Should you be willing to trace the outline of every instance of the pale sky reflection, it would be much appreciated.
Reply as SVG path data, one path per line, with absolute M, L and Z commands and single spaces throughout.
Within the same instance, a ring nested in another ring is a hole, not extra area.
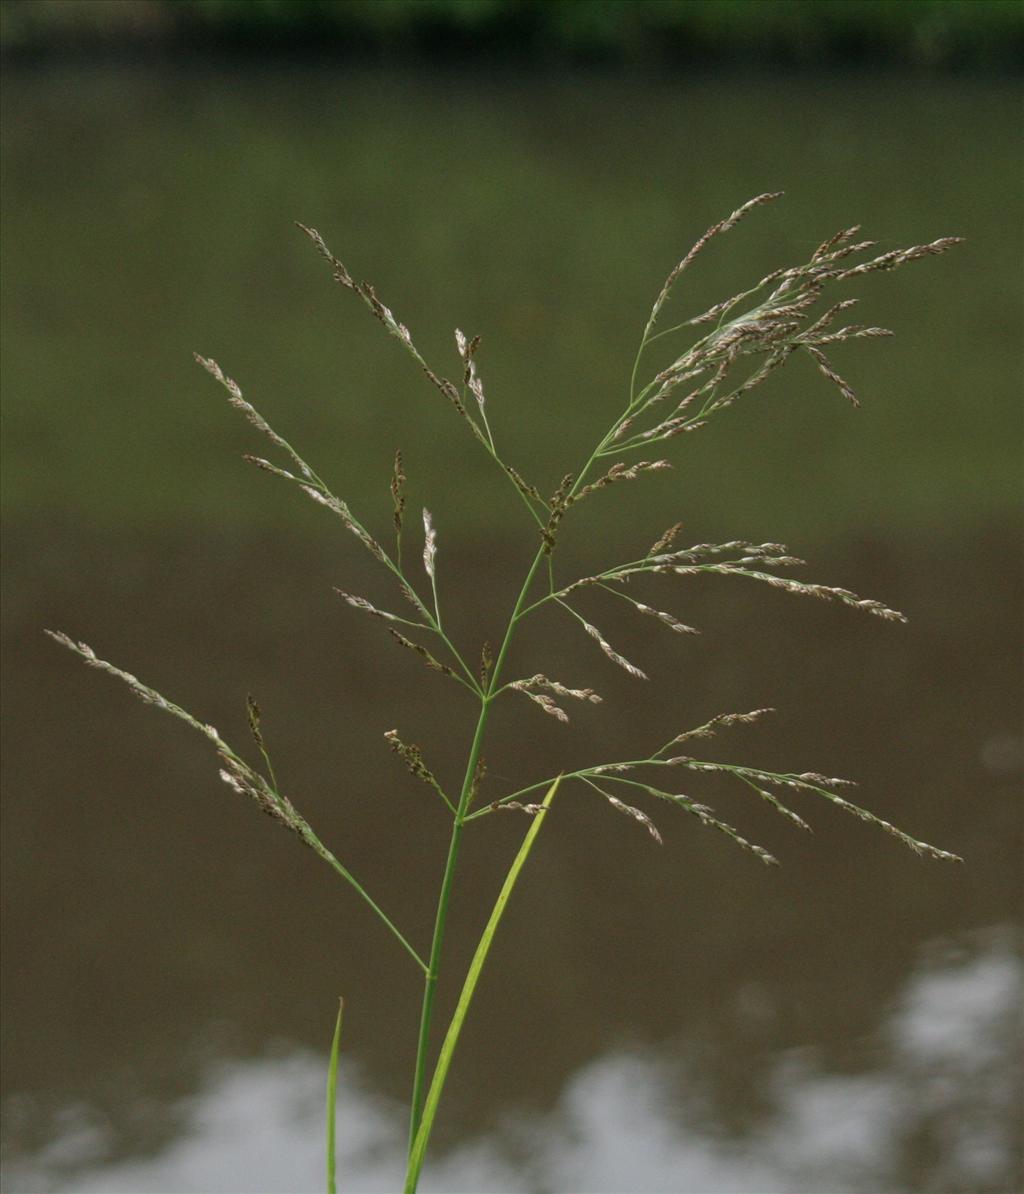
M 463 1144 L 431 1163 L 424 1194 L 503 1194 L 530 1190 L 545 1194 L 821 1194 L 877 1194 L 900 1187 L 899 1160 L 908 1140 L 929 1137 L 934 1153 L 929 1189 L 1012 1189 L 1018 1099 L 1011 1056 L 1019 1042 L 1018 1015 L 1024 968 L 1007 935 L 995 932 L 968 955 L 926 962 L 908 984 L 879 1036 L 887 1067 L 850 1076 L 825 1073 L 809 1049 L 779 1055 L 771 1081 L 773 1111 L 755 1131 L 740 1139 L 686 1131 L 678 1091 L 692 1089 L 696 1108 L 700 1081 L 654 1051 L 609 1054 L 580 1069 L 568 1082 L 553 1113 L 545 1117 L 510 1117 L 501 1131 Z M 154 1157 L 131 1161 L 105 1161 L 109 1145 L 101 1123 L 84 1107 L 67 1109 L 59 1134 L 43 1152 L 8 1165 L 5 1186 L 9 1194 L 295 1194 L 323 1190 L 322 1155 L 323 1060 L 305 1051 L 271 1059 L 228 1063 L 211 1070 L 203 1090 L 174 1109 L 184 1127 L 177 1140 Z M 403 1110 L 374 1096 L 350 1069 L 339 1097 L 339 1186 L 347 1194 L 372 1194 L 400 1189 Z

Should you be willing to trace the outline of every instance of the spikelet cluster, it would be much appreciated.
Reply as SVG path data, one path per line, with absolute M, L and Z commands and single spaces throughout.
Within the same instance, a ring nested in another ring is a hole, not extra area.
M 521 692 L 535 703 L 545 712 L 563 722 L 568 722 L 569 718 L 565 711 L 549 696 L 548 691 L 561 696 L 592 703 L 600 703 L 602 698 L 590 688 L 578 689 L 570 688 L 541 674 L 529 678 L 511 682 L 508 687 L 513 690 Z M 535 691 L 539 689 L 547 691 Z
M 822 347 L 849 340 L 882 338 L 892 334 L 889 329 L 855 324 L 832 328 L 837 315 L 855 305 L 856 299 L 842 299 L 812 321 L 811 314 L 826 288 L 859 276 L 895 269 L 913 261 L 943 253 L 961 241 L 948 236 L 929 243 L 891 251 L 853 265 L 848 260 L 875 247 L 873 241 L 856 239 L 860 226 L 843 229 L 824 241 L 805 264 L 774 270 L 755 285 L 671 329 L 655 334 L 655 325 L 680 276 L 712 239 L 732 229 L 749 212 L 780 197 L 781 192 L 760 194 L 711 227 L 668 275 L 649 318 L 641 346 L 683 328 L 714 324 L 713 329 L 679 355 L 636 395 L 612 434 L 613 447 L 604 456 L 699 429 L 712 416 L 762 384 L 796 352 L 803 352 L 852 405 L 859 404 L 853 389 L 835 368 Z M 671 397 L 676 405 L 645 429 L 642 424 L 651 411 Z M 755 363 L 745 377 L 732 381 L 736 368 L 746 359 Z

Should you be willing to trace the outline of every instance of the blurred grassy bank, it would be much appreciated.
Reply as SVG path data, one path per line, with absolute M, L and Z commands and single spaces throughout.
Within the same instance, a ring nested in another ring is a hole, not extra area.
M 4 507 L 8 519 L 65 518 L 117 527 L 201 522 L 322 532 L 319 511 L 284 494 L 237 459 L 266 445 L 225 407 L 220 391 L 191 360 L 193 350 L 217 357 L 259 408 L 360 508 L 388 517 L 387 483 L 396 446 L 406 453 L 413 502 L 438 478 L 449 502 L 430 489 L 435 515 L 487 535 L 520 527 L 520 510 L 459 422 L 364 311 L 341 294 L 291 221 L 316 225 L 351 269 L 373 281 L 441 373 L 454 368 L 453 327 L 484 335 L 480 358 L 494 427 L 510 459 L 546 492 L 618 411 L 644 316 L 667 271 L 708 224 L 760 190 L 786 188 L 787 196 L 704 254 L 673 302 L 682 318 L 809 252 L 829 233 L 860 220 L 885 250 L 951 233 L 968 239 L 954 254 L 848 287 L 868 322 L 897 329 L 896 339 L 843 346 L 835 361 L 864 399 L 855 412 L 802 360 L 671 454 L 678 471 L 635 491 L 666 525 L 686 515 L 697 534 L 810 539 L 874 529 L 980 527 L 1005 518 L 1019 503 L 1019 231 L 1006 212 L 1019 209 L 1021 180 L 1007 145 L 1015 102 L 1009 81 L 922 79 L 896 87 L 875 75 L 780 80 L 770 72 L 646 84 L 579 71 L 522 84 L 510 78 L 270 64 L 258 68 L 15 71 L 5 88 L 3 331 L 6 404 Z M 599 506 L 604 532 L 631 525 L 633 496 Z
M 238 51 L 265 54 L 305 52 L 375 59 L 454 59 L 625 64 L 652 66 L 721 62 L 805 65 L 856 64 L 982 69 L 1018 67 L 1024 60 L 1024 9 L 1014 0 L 3 0 L 0 44 L 7 58 L 156 51 Z

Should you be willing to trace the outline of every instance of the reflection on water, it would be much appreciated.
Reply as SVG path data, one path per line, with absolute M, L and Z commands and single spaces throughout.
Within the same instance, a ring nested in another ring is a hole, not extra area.
M 1019 1180 L 1016 1127 L 1020 1093 L 1005 1060 L 1015 1052 L 1024 969 L 1009 929 L 976 935 L 964 948 L 933 950 L 911 977 L 872 1043 L 877 1062 L 854 1073 L 831 1073 L 812 1049 L 782 1052 L 773 1059 L 766 1115 L 751 1131 L 730 1138 L 707 1129 L 702 1070 L 687 1039 L 638 1050 L 615 1050 L 584 1065 L 567 1082 L 548 1115 L 507 1113 L 498 1129 L 466 1139 L 430 1165 L 422 1188 L 442 1194 L 521 1191 L 653 1194 L 716 1192 L 779 1194 L 896 1190 L 1006 1192 Z M 118 1158 L 101 1116 L 84 1104 L 61 1112 L 52 1143 L 33 1157 L 19 1157 L 9 1165 L 7 1190 L 21 1194 L 221 1194 L 293 1194 L 321 1189 L 324 1062 L 306 1050 L 280 1050 L 270 1058 L 212 1064 L 196 1094 L 164 1112 L 179 1124 L 174 1140 L 149 1159 Z M 346 1065 L 339 1100 L 339 1180 L 349 1194 L 399 1189 L 404 1111 L 368 1088 L 351 1062 Z

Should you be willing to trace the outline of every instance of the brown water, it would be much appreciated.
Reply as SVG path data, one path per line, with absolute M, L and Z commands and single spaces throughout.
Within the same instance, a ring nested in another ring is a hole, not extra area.
M 282 783 L 326 840 L 423 948 L 447 838 L 443 809 L 387 752 L 382 733 L 396 725 L 453 784 L 472 729 L 472 707 L 332 594 L 336 584 L 386 603 L 387 588 L 327 518 L 235 461 L 258 444 L 188 360 L 191 349 L 213 353 L 383 534 L 391 453 L 403 446 L 413 505 L 429 503 L 440 529 L 442 591 L 460 642 L 495 641 L 535 539 L 456 421 L 362 312 L 343 302 L 288 221 L 317 223 L 357 273 L 371 275 L 430 358 L 451 362 L 450 327 L 485 333 L 481 368 L 507 455 L 549 490 L 615 413 L 644 309 L 668 265 L 710 221 L 753 193 L 784 184 L 792 195 L 706 258 L 694 310 L 859 218 L 889 246 L 955 231 L 970 237 L 961 253 L 861 287 L 869 322 L 895 323 L 901 338 L 841 357 L 866 402 L 856 414 L 796 363 L 758 400 L 672 450 L 676 470 L 593 506 L 565 536 L 565 574 L 613 559 L 683 517 L 688 541 L 744 536 L 785 540 L 814 563 L 809 576 L 881 597 L 912 616 L 905 628 L 715 578 L 651 587 L 659 602 L 705 631 L 684 641 L 594 600 L 592 619 L 653 677 L 640 687 L 551 614 L 524 635 L 510 667 L 600 688 L 606 703 L 577 712 L 570 727 L 509 703 L 486 750 L 492 791 L 661 741 L 719 711 L 775 705 L 777 717 L 721 741 L 717 757 L 856 777 L 864 804 L 965 859 L 963 868 L 924 862 L 838 810 L 800 803 L 816 834 L 800 836 L 729 787 L 692 786 L 784 862 L 769 871 L 690 821 L 659 816 L 664 848 L 582 790 L 562 794 L 507 916 L 452 1072 L 426 1188 L 437 1191 L 1008 1191 L 1020 1185 L 1019 1088 L 1020 735 L 1016 357 L 1019 183 L 1005 146 L 1013 97 L 1005 85 L 880 79 L 637 81 L 340 76 L 295 70 L 251 75 L 13 74 L 6 84 L 5 336 L 6 441 L 5 1162 L 9 1191 L 300 1191 L 320 1189 L 323 1058 L 336 994 L 347 997 L 339 1182 L 349 1192 L 396 1189 L 420 984 L 406 958 L 313 857 L 222 787 L 205 744 L 44 640 L 41 626 L 63 627 L 243 742 L 245 692 L 258 695 Z M 524 824 L 512 816 L 476 821 L 463 853 L 442 998 L 449 1002 Z

